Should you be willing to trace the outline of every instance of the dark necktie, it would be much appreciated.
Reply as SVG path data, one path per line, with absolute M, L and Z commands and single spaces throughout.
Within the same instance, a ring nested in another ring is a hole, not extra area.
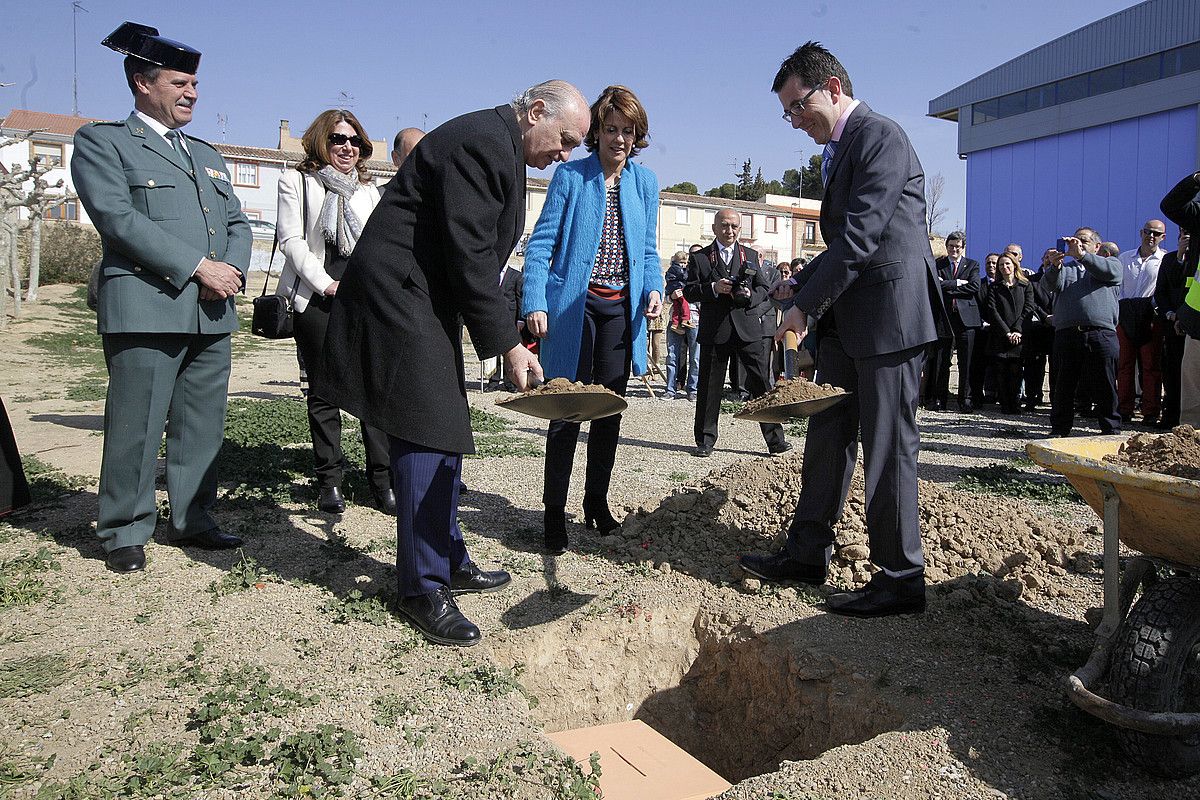
M 181 135 L 177 128 L 167 132 L 167 141 L 171 144 L 177 155 L 180 163 L 188 173 L 193 173 L 193 165 L 189 154 L 181 139 Z
M 829 178 L 829 173 L 832 163 L 837 151 L 838 143 L 831 139 L 825 146 L 822 153 L 821 172 L 823 186 L 827 187 Z

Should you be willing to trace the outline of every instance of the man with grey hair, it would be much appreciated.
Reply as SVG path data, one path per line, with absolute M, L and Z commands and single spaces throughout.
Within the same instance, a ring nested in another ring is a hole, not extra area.
M 1051 402 L 1051 436 L 1069 436 L 1074 423 L 1076 391 L 1082 381 L 1095 405 L 1097 423 L 1102 435 L 1121 432 L 1121 419 L 1118 412 L 1116 378 L 1118 347 L 1116 330 L 1118 318 L 1118 293 L 1122 280 L 1122 264 L 1118 258 L 1098 255 L 1103 238 L 1093 228 L 1081 227 L 1071 237 L 1065 237 L 1067 252 L 1049 252 L 1044 274 L 1052 289 L 1059 292 L 1054 308 L 1053 319 L 1055 328 L 1053 358 L 1058 367 Z
M 969 397 L 968 391 L 970 370 L 977 330 L 983 325 L 977 297 L 980 289 L 980 267 L 978 262 L 965 256 L 965 234 L 961 231 L 953 231 L 946 239 L 945 244 L 947 255 L 936 259 L 935 264 L 945 305 L 949 313 L 952 336 L 944 336 L 930 344 L 925 373 L 924 408 L 935 411 L 946 411 L 948 401 L 951 351 L 957 352 L 958 372 L 957 403 L 960 411 L 966 409 Z
M 541 169 L 556 161 L 565 162 L 587 134 L 591 119 L 588 104 L 575 86 L 554 80 L 526 90 L 516 102 L 459 116 L 431 131 L 403 163 L 363 229 L 342 280 L 329 322 L 320 395 L 388 434 L 397 504 L 397 608 L 429 641 L 466 647 L 480 642 L 480 630 L 459 611 L 453 595 L 499 589 L 511 580 L 505 571 L 483 572 L 469 558 L 457 522 L 462 455 L 474 451 L 463 369 L 462 328 L 464 323 L 480 360 L 503 354 L 506 374 L 521 391 L 528 386 L 527 373 L 542 377 L 536 357 L 522 345 L 508 304 L 500 291 L 500 273 L 523 231 L 526 196 L 526 165 Z

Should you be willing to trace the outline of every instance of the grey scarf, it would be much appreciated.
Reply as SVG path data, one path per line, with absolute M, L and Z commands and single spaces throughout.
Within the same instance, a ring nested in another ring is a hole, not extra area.
M 319 216 L 319 226 L 327 243 L 336 245 L 339 254 L 344 257 L 349 257 L 362 231 L 362 223 L 352 209 L 349 201 L 360 185 L 357 170 L 353 168 L 347 175 L 327 165 L 315 173 L 315 177 L 322 183 L 327 192 Z

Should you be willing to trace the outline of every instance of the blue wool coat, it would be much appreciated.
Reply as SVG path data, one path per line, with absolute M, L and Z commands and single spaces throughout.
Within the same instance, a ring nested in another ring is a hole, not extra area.
M 605 179 L 598 155 L 592 154 L 584 159 L 559 165 L 550 183 L 543 209 L 526 247 L 522 317 L 541 310 L 548 314 L 548 335 L 540 344 L 540 360 L 546 379 L 560 376 L 575 380 L 581 343 L 587 290 L 602 231 L 606 202 Z M 629 262 L 629 296 L 631 300 L 632 371 L 636 376 L 646 373 L 647 321 L 644 314 L 650 292 L 657 291 L 662 297 L 663 286 L 661 265 L 656 246 L 659 188 L 657 178 L 651 170 L 628 161 L 621 175 L 620 198 L 625 244 Z

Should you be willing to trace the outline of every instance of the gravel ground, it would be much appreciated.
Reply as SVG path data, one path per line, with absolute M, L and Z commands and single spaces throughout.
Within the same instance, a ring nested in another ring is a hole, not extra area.
M 461 518 L 475 559 L 513 572 L 513 585 L 498 593 L 462 598 L 462 609 L 484 629 L 484 645 L 465 651 L 431 647 L 368 598 L 390 594 L 395 546 L 391 520 L 369 507 L 352 506 L 338 519 L 293 501 L 219 502 L 221 523 L 247 539 L 244 555 L 150 546 L 147 571 L 126 577 L 106 572 L 94 539 L 95 485 L 73 492 L 0 525 L 0 563 L 46 548 L 56 567 L 31 574 L 43 595 L 0 607 L 0 796 L 33 797 L 39 785 L 75 779 L 79 790 L 47 797 L 178 796 L 245 798 L 278 796 L 282 778 L 265 765 L 238 767 L 212 789 L 109 791 L 101 779 L 170 770 L 123 756 L 198 747 L 198 714 L 219 687 L 253 688 L 252 667 L 266 669 L 270 683 L 316 699 L 271 714 L 256 707 L 241 714 L 249 730 L 279 727 L 281 736 L 327 724 L 356 733 L 362 744 L 347 797 L 581 797 L 546 785 L 564 774 L 542 732 L 641 717 L 737 784 L 722 798 L 890 798 L 1169 799 L 1200 796 L 1200 780 L 1166 781 L 1128 764 L 1113 730 L 1078 711 L 1063 697 L 1062 677 L 1083 664 L 1095 638 L 1084 614 L 1101 604 L 1098 518 L 1084 506 L 968 492 L 954 486 L 965 468 L 1001 463 L 1035 474 L 1019 457 L 1026 439 L 1047 430 L 1046 412 L 1007 418 L 922 411 L 921 498 L 923 533 L 933 583 L 925 615 L 863 622 L 824 614 L 822 594 L 867 579 L 860 488 L 851 492 L 829 586 L 817 591 L 748 580 L 735 565 L 739 553 L 769 549 L 786 526 L 798 485 L 802 431 L 790 430 L 794 453 L 768 459 L 758 427 L 722 416 L 719 442 L 710 460 L 691 457 L 692 403 L 653 399 L 639 383 L 629 398 L 610 500 L 624 528 L 603 539 L 581 528 L 581 479 L 569 499 L 571 551 L 556 559 L 541 554 L 541 458 L 519 455 L 466 460 Z M 23 448 L 72 474 L 94 475 L 101 438 L 92 434 L 101 403 L 64 399 L 69 369 L 32 368 L 28 336 L 56 325 L 53 309 L 45 306 L 0 335 L 5 398 Z M 295 396 L 295 363 L 286 344 L 248 349 L 234 364 L 233 394 L 262 398 Z M 545 424 L 493 406 L 503 393 L 470 391 L 471 404 L 514 422 L 511 434 L 542 448 Z M 227 576 L 246 576 L 244 556 L 260 566 L 241 591 L 213 592 Z

